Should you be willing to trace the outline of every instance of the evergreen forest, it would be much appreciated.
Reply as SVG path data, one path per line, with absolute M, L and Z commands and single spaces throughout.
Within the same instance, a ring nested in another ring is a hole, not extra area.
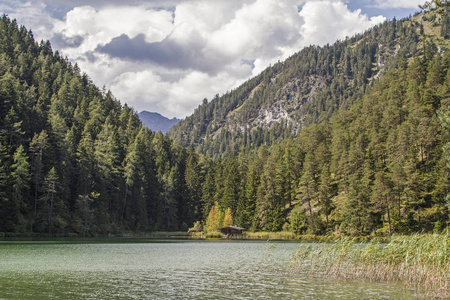
M 73 65 L 52 48 L 48 41 L 36 43 L 31 32 L 3 14 L 0 24 L 0 231 L 7 235 L 35 234 L 87 236 L 98 234 L 160 230 L 185 230 L 199 216 L 196 211 L 198 205 L 190 195 L 195 192 L 189 171 L 198 166 L 199 156 L 188 149 L 182 147 L 160 133 L 152 132 L 144 127 L 133 109 L 120 103 L 110 92 L 96 88 L 87 74 L 82 73 L 77 65 Z
M 238 88 L 210 101 L 205 99 L 193 115 L 178 124 L 166 135 L 145 129 L 133 108 L 121 104 L 110 92 L 96 87 L 87 75 L 52 48 L 49 42 L 35 42 L 32 32 L 3 15 L 0 25 L 0 235 L 36 235 L 90 236 L 134 232 L 187 230 L 213 232 L 223 225 L 237 225 L 253 231 L 291 231 L 297 234 L 340 234 L 357 236 L 440 231 L 449 226 L 450 114 L 450 52 L 446 50 L 446 22 L 436 22 L 436 14 L 431 12 L 398 21 L 394 19 L 346 40 L 322 47 L 312 46 L 267 69 Z M 276 121 L 258 123 L 262 111 L 283 113 L 285 117 Z M 441 29 L 439 34 L 432 34 L 431 29 Z

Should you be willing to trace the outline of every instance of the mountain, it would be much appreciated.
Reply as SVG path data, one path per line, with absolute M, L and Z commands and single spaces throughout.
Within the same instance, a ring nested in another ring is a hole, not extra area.
M 328 120 L 337 109 L 348 109 L 355 100 L 371 89 L 374 83 L 382 78 L 389 68 L 397 66 L 399 57 L 408 60 L 417 55 L 425 48 L 437 47 L 428 40 L 422 40 L 424 30 L 438 30 L 429 19 L 422 20 L 420 14 L 412 18 L 385 22 L 370 29 L 365 32 L 323 47 L 310 46 L 293 55 L 285 61 L 277 63 L 235 89 L 200 105 L 191 116 L 180 122 L 169 131 L 169 135 L 185 146 L 193 143 L 198 151 L 215 158 L 224 157 L 233 152 L 251 153 L 263 144 L 270 146 L 278 143 L 289 136 L 296 135 L 306 127 L 313 123 L 318 123 Z
M 158 113 L 145 111 L 141 111 L 143 112 L 138 113 L 138 115 L 140 119 L 146 127 L 153 131 L 160 131 L 164 134 L 172 127 L 178 123 L 182 119 L 172 118 L 174 119 L 169 119 L 165 117 Z
M 450 111 L 450 53 L 447 14 L 442 17 L 435 12 L 426 12 L 407 19 L 386 22 L 358 35 L 325 47 L 312 46 L 269 68 L 231 92 L 202 103 L 193 114 L 168 131 L 171 137 L 212 158 L 204 172 L 201 193 L 204 231 L 213 232 L 219 221 L 229 209 L 235 225 L 257 231 L 292 231 L 298 234 L 390 235 L 394 233 L 439 232 L 450 224 Z

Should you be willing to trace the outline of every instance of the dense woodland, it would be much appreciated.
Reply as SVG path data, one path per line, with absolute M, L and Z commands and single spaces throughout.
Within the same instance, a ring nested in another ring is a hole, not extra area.
M 168 230 L 186 229 L 196 218 L 196 203 L 192 202 L 190 182 L 188 167 L 197 162 L 198 155 L 174 143 L 160 133 L 151 132 L 142 125 L 135 111 L 129 107 L 121 105 L 110 92 L 102 90 L 93 85 L 89 77 L 51 48 L 49 42 L 35 43 L 32 33 L 4 15 L 0 23 L 0 231 L 9 234 L 19 234 L 23 233 L 92 235 L 98 233 L 104 234 L 129 231 Z
M 443 149 L 449 139 L 450 53 L 442 55 L 437 53 L 427 58 L 421 57 L 408 61 L 399 57 L 396 67 L 392 67 L 381 81 L 375 84 L 371 92 L 353 104 L 349 110 L 341 110 L 325 123 L 312 125 L 302 131 L 298 137 L 287 139 L 273 148 L 261 147 L 252 158 L 231 156 L 215 163 L 215 192 L 211 198 L 219 199 L 218 207 L 230 207 L 236 223 L 244 227 L 258 230 L 277 231 L 285 227 L 299 233 L 321 234 L 335 232 L 353 235 L 363 235 L 375 233 L 408 233 L 422 231 L 442 230 L 448 223 L 450 199 L 445 197 L 449 191 L 448 164 L 449 160 L 448 145 Z M 239 186 L 238 195 L 233 195 L 233 186 Z M 444 131 L 439 116 L 445 124 Z
M 191 146 L 180 146 L 178 141 L 144 128 L 132 108 L 120 104 L 110 92 L 97 88 L 86 75 L 50 47 L 48 42 L 35 43 L 31 32 L 3 15 L 0 26 L 0 232 L 6 235 L 38 234 L 87 236 L 100 234 L 162 230 L 203 230 L 209 233 L 224 224 L 234 224 L 252 230 L 274 231 L 290 230 L 300 234 L 336 234 L 359 235 L 440 231 L 449 225 L 449 217 L 450 123 L 450 52 L 434 45 L 433 40 L 420 35 L 421 25 L 407 20 L 387 22 L 364 34 L 324 48 L 311 47 L 265 71 L 236 90 L 210 102 L 205 101 L 183 126 L 187 136 L 173 135 Z M 210 148 L 204 152 L 219 151 L 217 156 L 197 154 L 202 145 L 193 140 L 201 135 L 194 130 L 207 131 L 215 122 L 193 122 L 193 118 L 222 114 L 221 119 L 241 104 L 242 118 L 252 118 L 250 107 L 261 102 L 243 102 L 253 90 L 253 99 L 273 99 L 255 96 L 259 93 L 284 93 L 287 89 L 276 90 L 277 85 L 260 85 L 264 80 L 277 83 L 283 75 L 289 81 L 290 72 L 298 72 L 297 77 L 310 76 L 315 69 L 324 78 L 323 89 L 294 110 L 293 114 L 305 113 L 304 122 L 294 131 L 275 131 L 278 127 L 254 129 L 244 140 L 215 136 L 214 145 L 226 145 L 223 149 Z M 372 35 L 378 40 L 401 41 L 410 45 L 397 51 L 397 55 L 384 64 L 383 76 L 369 73 L 374 63 L 371 57 L 379 49 L 366 41 Z M 273 138 L 254 139 L 259 132 L 273 134 Z M 368 50 L 371 54 L 361 62 L 358 52 Z M 227 103 L 226 99 L 237 99 L 235 104 Z M 332 64 L 333 60 L 340 52 L 339 60 Z M 281 74 L 273 81 L 274 74 Z M 318 55 L 313 59 L 307 55 Z

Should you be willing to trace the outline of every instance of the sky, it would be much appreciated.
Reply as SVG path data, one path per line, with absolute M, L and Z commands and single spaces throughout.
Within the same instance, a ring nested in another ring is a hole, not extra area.
M 57 50 L 88 75 L 99 88 L 105 87 L 111 90 L 116 98 L 132 107 L 138 112 L 144 110 L 160 113 L 165 116 L 183 118 L 191 114 L 204 98 L 211 99 L 233 89 L 278 61 L 282 61 L 306 46 L 331 44 L 339 39 L 344 39 L 394 17 L 398 19 L 414 14 L 425 1 L 421 0 L 170 0 L 130 0 L 126 1 L 108 0 L 8 0 L 0 2 L 0 13 L 4 13 L 32 31 L 36 40 L 50 40 L 53 50 Z

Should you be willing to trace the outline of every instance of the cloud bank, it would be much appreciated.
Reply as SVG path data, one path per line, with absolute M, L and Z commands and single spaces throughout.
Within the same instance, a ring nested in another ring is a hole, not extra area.
M 358 10 L 351 11 L 343 1 L 263 0 L 230 1 L 226 0 L 211 1 L 203 0 L 162 2 L 134 1 L 127 4 L 83 1 L 83 6 L 70 7 L 58 17 L 52 14 L 50 8 L 56 5 L 55 1 L 45 3 L 36 1 L 16 4 L 0 4 L 0 11 L 5 11 L 32 30 L 38 38 L 50 39 L 54 48 L 78 64 L 93 80 L 97 85 L 111 89 L 115 96 L 138 110 L 156 111 L 168 117 L 184 117 L 192 113 L 205 97 L 210 98 L 234 88 L 279 60 L 283 60 L 294 53 L 311 44 L 324 45 L 365 30 L 386 19 L 381 16 L 369 18 Z M 384 0 L 377 0 L 378 5 L 384 5 Z M 393 1 L 400 5 L 408 1 Z

